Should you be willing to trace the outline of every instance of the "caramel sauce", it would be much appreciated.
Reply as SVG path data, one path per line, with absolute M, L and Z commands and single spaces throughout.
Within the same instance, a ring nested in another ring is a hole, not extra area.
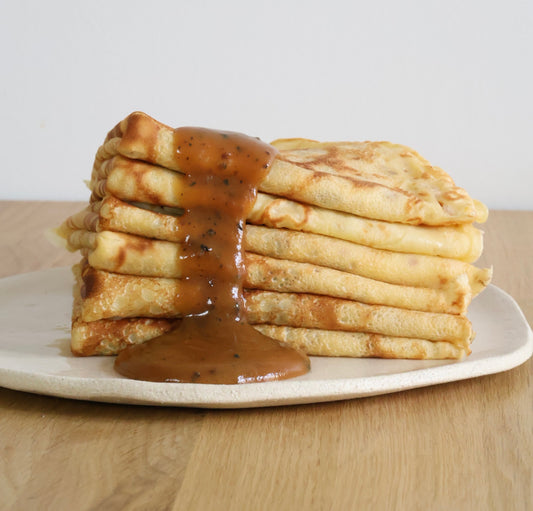
M 204 303 L 204 311 L 184 317 L 175 329 L 143 344 L 127 347 L 115 359 L 115 369 L 122 375 L 138 380 L 227 384 L 266 381 L 289 378 L 303 374 L 309 370 L 309 360 L 304 354 L 261 334 L 246 322 L 242 284 L 245 270 L 242 243 L 245 220 L 255 201 L 257 185 L 266 174 L 275 156 L 275 148 L 256 139 L 237 133 L 216 131 L 200 128 L 179 128 L 174 131 L 175 163 L 187 177 L 181 198 L 184 210 L 182 224 L 186 233 L 180 263 L 187 282 L 193 290 L 187 298 L 192 303 Z

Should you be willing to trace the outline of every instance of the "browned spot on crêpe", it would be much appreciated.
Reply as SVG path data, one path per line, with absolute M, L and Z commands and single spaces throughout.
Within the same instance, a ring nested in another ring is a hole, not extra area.
M 86 299 L 98 294 L 100 287 L 100 283 L 98 278 L 94 271 L 92 271 L 86 260 L 82 264 L 82 269 L 81 276 L 83 282 L 80 289 L 80 294 L 82 299 Z
M 147 202 L 150 204 L 159 204 L 161 201 L 158 193 L 149 185 L 149 177 L 145 169 L 142 165 L 137 164 L 133 161 L 124 159 L 124 166 L 128 168 L 129 175 L 131 175 L 135 181 L 136 185 L 136 190 L 143 202 Z
M 453 301 L 451 305 L 454 309 L 455 310 L 457 310 L 461 312 L 465 310 L 466 309 L 468 292 L 460 290 L 458 291 L 457 292 L 457 296 L 456 300 Z
M 109 355 L 114 354 L 129 346 L 138 342 L 139 333 L 149 328 L 153 335 L 159 335 L 168 331 L 175 327 L 179 320 L 152 318 L 118 318 L 116 319 L 97 320 L 91 322 L 86 326 L 87 332 L 83 345 L 80 349 L 72 351 L 75 356 Z M 118 339 L 118 342 L 108 344 L 107 339 Z
M 334 175 L 349 182 L 356 188 L 368 188 L 381 187 L 390 188 L 385 185 L 380 183 L 361 178 L 363 173 L 349 162 L 354 160 L 369 161 L 374 157 L 375 151 L 369 143 L 366 149 L 356 149 L 342 148 L 335 145 L 327 145 L 320 147 L 319 152 L 316 156 L 302 161 L 287 154 L 278 155 L 279 159 L 301 167 L 313 172 L 315 180 L 332 175 L 333 173 L 319 170 L 322 168 L 334 169 Z M 349 157 L 341 153 L 341 150 L 348 153 Z
M 314 299 L 309 301 L 309 311 L 314 323 L 309 327 L 320 328 L 326 330 L 343 330 L 343 324 L 338 319 L 337 304 L 335 300 L 326 300 Z
M 116 264 L 115 267 L 117 270 L 122 267 L 125 261 L 127 256 L 135 252 L 141 257 L 147 250 L 151 249 L 152 244 L 152 240 L 139 236 L 130 235 L 124 240 L 126 240 L 125 244 L 120 247 L 118 251 Z
M 121 144 L 135 151 L 137 144 L 145 151 L 149 151 L 143 155 L 146 160 L 150 162 L 155 162 L 157 153 L 156 149 L 158 145 L 157 142 L 158 130 L 153 130 L 153 123 L 147 119 L 145 115 L 139 112 L 135 112 L 128 117 L 127 126 L 126 130 L 122 134 L 122 140 Z

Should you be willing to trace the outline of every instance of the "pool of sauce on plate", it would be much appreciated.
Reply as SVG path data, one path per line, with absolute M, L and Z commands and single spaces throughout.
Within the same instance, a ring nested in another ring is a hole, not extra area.
M 179 191 L 185 212 L 181 219 L 186 235 L 179 258 L 182 273 L 192 286 L 198 296 L 190 296 L 191 302 L 201 301 L 206 304 L 203 313 L 184 317 L 175 329 L 143 344 L 131 346 L 122 351 L 115 360 L 115 369 L 123 375 L 137 380 L 226 384 L 266 381 L 290 378 L 306 373 L 309 369 L 309 359 L 302 353 L 261 334 L 247 323 L 242 284 L 245 270 L 242 243 L 245 220 L 256 199 L 257 186 L 266 174 L 276 154 L 273 147 L 258 140 L 238 133 L 217 131 L 201 128 L 179 128 L 174 131 L 174 161 L 186 177 L 186 185 Z

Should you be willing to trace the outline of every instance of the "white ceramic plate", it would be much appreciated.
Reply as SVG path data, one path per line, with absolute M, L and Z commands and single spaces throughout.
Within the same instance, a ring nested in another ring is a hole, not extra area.
M 255 407 L 340 400 L 382 394 L 496 373 L 518 366 L 531 356 L 533 348 L 533 334 L 520 309 L 511 297 L 495 286 L 490 286 L 471 304 L 469 316 L 477 333 L 472 354 L 463 361 L 425 361 L 331 358 L 312 357 L 312 370 L 306 375 L 286 381 L 237 385 L 217 385 L 143 382 L 120 377 L 113 369 L 113 357 L 76 358 L 71 355 L 69 348 L 69 332 L 72 279 L 69 268 L 61 268 L 0 279 L 0 386 L 16 390 L 76 399 L 118 403 L 219 408 Z

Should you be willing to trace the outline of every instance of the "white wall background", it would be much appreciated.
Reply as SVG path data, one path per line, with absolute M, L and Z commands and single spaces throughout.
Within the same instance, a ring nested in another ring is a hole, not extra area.
M 435 164 L 447 170 L 461 186 L 493 208 L 533 209 L 533 2 L 529 0 L 371 0 L 308 0 L 304 1 L 202 0 L 95 0 L 84 2 L 53 0 L 0 0 L 0 147 L 2 152 L 0 199 L 86 199 L 89 195 L 82 182 L 90 173 L 94 153 L 110 127 L 137 108 L 171 125 L 195 125 L 240 131 L 268 139 L 296 136 L 320 139 L 389 140 L 411 146 Z

